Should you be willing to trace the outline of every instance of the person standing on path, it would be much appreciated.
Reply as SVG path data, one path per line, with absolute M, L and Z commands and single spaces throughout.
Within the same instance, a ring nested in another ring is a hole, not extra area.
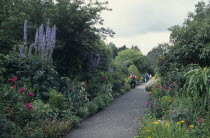
M 147 83 L 149 81 L 150 77 L 148 73 L 146 73 L 145 76 L 145 83 Z
M 131 79 L 130 86 L 131 84 L 131 89 L 134 88 L 135 90 L 136 84 L 136 75 L 133 73 L 135 72 L 133 72 L 130 77 Z

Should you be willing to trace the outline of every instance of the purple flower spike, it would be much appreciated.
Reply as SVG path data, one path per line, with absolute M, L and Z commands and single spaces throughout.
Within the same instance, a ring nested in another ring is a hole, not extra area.
M 40 51 L 42 46 L 43 40 L 44 28 L 43 24 L 42 24 L 39 29 L 39 43 L 38 41 L 39 45 L 39 51 Z
M 50 25 L 47 25 L 46 30 L 46 42 L 48 51 L 50 48 L 51 50 L 50 46 L 51 48 L 50 44 L 51 46 L 51 30 L 49 26 Z
M 56 40 L 56 27 L 55 25 L 52 29 L 51 34 L 51 52 L 52 52 L 55 46 Z
M 26 58 L 25 54 L 24 53 L 25 47 L 24 49 L 23 45 L 19 45 L 19 49 L 20 55 L 22 58 Z
M 46 53 L 45 54 L 46 51 L 46 38 L 44 33 L 43 36 L 41 46 L 41 51 L 42 57 L 44 60 Z
M 32 55 L 32 51 L 34 46 L 34 44 L 31 44 L 29 48 L 28 54 L 31 55 Z
M 39 35 L 38 32 L 39 34 L 38 30 L 38 28 L 36 32 L 35 39 L 34 48 L 36 48 L 38 44 L 39 39 Z
M 27 45 L 27 23 L 28 25 L 27 20 L 25 20 L 24 25 L 24 45 Z

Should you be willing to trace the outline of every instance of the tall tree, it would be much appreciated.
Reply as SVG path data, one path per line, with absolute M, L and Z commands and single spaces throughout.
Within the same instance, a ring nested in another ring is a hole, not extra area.
M 144 70 L 143 69 L 142 66 L 144 61 L 144 57 L 142 53 L 138 50 L 134 49 L 125 49 L 127 50 L 123 50 L 118 53 L 118 56 L 116 56 L 115 61 L 118 63 L 123 64 L 128 67 L 132 64 L 136 66 L 139 70 L 140 71 Z

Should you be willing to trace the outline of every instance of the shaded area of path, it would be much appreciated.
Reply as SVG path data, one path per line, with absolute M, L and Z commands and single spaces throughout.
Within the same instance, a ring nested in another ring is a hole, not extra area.
M 144 89 L 145 85 L 143 84 L 142 84 L 135 89 L 129 92 L 128 92 L 114 101 L 110 107 L 106 107 L 101 111 L 91 117 L 87 119 L 82 122 L 67 135 L 66 138 L 133 138 L 137 133 L 140 123 L 139 119 L 144 113 L 145 109 L 146 97 L 146 93 Z

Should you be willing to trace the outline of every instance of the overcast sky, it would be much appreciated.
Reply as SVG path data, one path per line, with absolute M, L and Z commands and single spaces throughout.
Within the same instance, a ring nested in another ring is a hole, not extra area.
M 125 45 L 130 48 L 133 45 L 137 45 L 145 56 L 153 48 L 159 44 L 157 43 L 169 42 L 170 33 L 168 30 L 168 28 L 174 25 L 180 24 L 181 25 L 186 18 L 189 12 L 193 12 L 195 10 L 194 6 L 201 0 L 108 0 L 109 4 L 108 5 L 109 8 L 112 8 L 112 11 L 108 11 L 101 13 L 104 20 L 104 26 L 113 29 L 116 34 L 113 38 L 108 37 L 106 41 L 107 43 L 112 42 L 118 47 Z M 202 0 L 207 3 L 210 0 Z M 106 0 L 99 0 L 104 1 Z

